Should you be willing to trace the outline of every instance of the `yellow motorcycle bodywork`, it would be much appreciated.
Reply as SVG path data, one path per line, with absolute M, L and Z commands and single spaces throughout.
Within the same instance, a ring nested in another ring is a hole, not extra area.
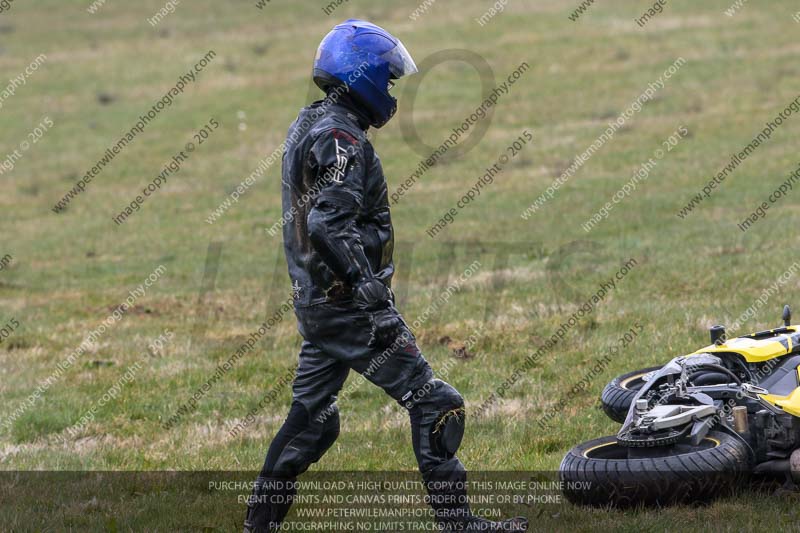
M 735 353 L 740 355 L 749 363 L 762 363 L 788 355 L 800 344 L 800 326 L 793 325 L 730 339 L 719 345 L 713 344 L 699 350 L 689 355 L 728 353 Z M 761 399 L 782 409 L 789 414 L 800 417 L 800 387 L 787 396 L 778 396 L 770 394 L 759 395 Z M 797 373 L 800 380 L 800 367 Z

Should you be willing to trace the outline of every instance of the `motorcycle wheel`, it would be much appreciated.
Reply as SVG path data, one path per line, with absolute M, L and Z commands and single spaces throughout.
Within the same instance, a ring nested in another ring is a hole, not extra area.
M 634 398 L 646 382 L 642 379 L 649 373 L 660 369 L 662 367 L 651 367 L 624 374 L 617 377 L 606 385 L 601 395 L 601 403 L 603 410 L 609 418 L 621 424 L 625 421 L 630 407 Z
M 712 430 L 698 447 L 686 442 L 666 447 L 646 448 L 627 448 L 619 445 L 614 435 L 592 440 L 575 447 L 566 454 L 560 466 L 560 477 L 564 494 L 569 501 L 575 504 L 598 507 L 616 507 L 657 506 L 707 501 L 723 494 L 739 484 L 749 470 L 749 455 L 745 444 L 728 433 Z

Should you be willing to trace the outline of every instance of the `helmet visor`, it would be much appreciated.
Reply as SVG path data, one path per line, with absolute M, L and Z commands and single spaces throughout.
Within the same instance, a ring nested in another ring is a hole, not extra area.
M 411 56 L 402 43 L 398 41 L 395 47 L 381 56 L 382 59 L 388 62 L 390 71 L 394 78 L 397 79 L 416 73 L 418 70 Z

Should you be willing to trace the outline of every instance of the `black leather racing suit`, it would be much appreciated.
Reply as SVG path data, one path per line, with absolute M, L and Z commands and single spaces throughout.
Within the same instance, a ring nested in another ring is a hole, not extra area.
M 370 341 L 370 313 L 353 304 L 353 287 L 365 279 L 376 278 L 389 285 L 393 274 L 393 234 L 387 197 L 387 188 L 381 164 L 365 134 L 366 127 L 352 104 L 344 97 L 335 104 L 325 100 L 304 108 L 290 128 L 283 158 L 282 188 L 284 219 L 284 244 L 293 289 L 298 328 L 304 338 L 293 388 L 293 401 L 288 417 L 271 444 L 251 502 L 247 523 L 277 525 L 286 515 L 294 493 L 283 481 L 292 480 L 321 458 L 339 435 L 339 417 L 336 399 L 351 369 L 359 372 L 409 411 L 414 451 L 424 480 L 437 484 L 431 504 L 443 521 L 461 522 L 471 516 L 464 496 L 454 503 L 453 494 L 460 497 L 466 472 L 455 454 L 463 434 L 464 400 L 453 387 L 436 378 L 408 330 L 399 343 L 377 348 Z M 285 505 L 259 503 L 258 497 L 289 502 Z M 455 482 L 453 490 L 441 482 Z

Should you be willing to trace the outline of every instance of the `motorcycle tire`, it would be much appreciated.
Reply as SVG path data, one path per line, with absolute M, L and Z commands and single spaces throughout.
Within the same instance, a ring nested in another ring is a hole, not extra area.
M 736 437 L 722 431 L 711 431 L 698 447 L 693 446 L 688 442 L 653 448 L 629 448 L 619 445 L 614 435 L 592 440 L 575 447 L 566 454 L 560 466 L 560 478 L 564 494 L 571 503 L 584 506 L 625 508 L 643 506 L 657 506 L 704 502 L 724 494 L 741 483 L 750 469 L 749 453 L 745 444 Z
M 639 391 L 646 382 L 643 379 L 647 374 L 660 369 L 662 367 L 651 367 L 620 375 L 606 385 L 601 395 L 601 403 L 603 410 L 608 417 L 621 424 L 624 423 L 633 400 Z

